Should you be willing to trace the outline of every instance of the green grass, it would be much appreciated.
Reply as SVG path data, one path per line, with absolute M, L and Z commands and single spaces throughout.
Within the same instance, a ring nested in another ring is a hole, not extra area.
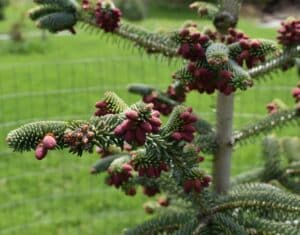
M 42 52 L 17 55 L 5 52 L 3 48 L 7 48 L 7 42 L 1 42 L 0 87 L 0 138 L 4 140 L 8 131 L 22 123 L 37 119 L 88 118 L 94 109 L 93 105 L 106 90 L 113 90 L 130 103 L 137 101 L 140 97 L 128 94 L 125 88 L 128 83 L 148 83 L 164 89 L 171 80 L 171 74 L 181 65 L 175 61 L 170 64 L 166 61 L 144 55 L 128 46 L 115 46 L 113 40 L 80 31 L 76 37 L 57 37 L 49 36 L 47 42 L 41 42 L 39 38 L 30 39 L 30 43 L 46 49 Z M 88 171 L 91 164 L 96 160 L 97 156 L 86 156 L 79 158 L 72 156 L 66 152 L 53 152 L 42 162 L 35 161 L 32 153 L 11 153 L 4 141 L 0 141 L 0 234 L 48 235 L 53 234 L 120 234 L 123 228 L 135 225 L 147 218 L 141 206 L 147 199 L 140 193 L 134 198 L 126 197 L 120 192 L 104 185 L 102 176 L 89 176 Z M 278 73 L 274 79 L 259 83 L 254 89 L 236 95 L 236 128 L 266 114 L 265 105 L 277 96 L 292 106 L 293 101 L 290 95 L 290 88 L 296 84 L 297 78 L 294 70 L 287 73 Z M 246 146 L 237 148 L 234 156 L 233 173 L 237 173 L 254 167 L 260 164 L 260 143 L 256 141 Z M 186 11 L 179 15 L 175 12 L 164 12 L 160 9 L 156 9 L 142 25 L 154 29 L 160 27 L 173 28 L 181 25 L 184 18 L 191 16 Z M 189 97 L 188 101 L 203 118 L 214 121 L 215 96 L 199 95 L 193 92 Z M 275 38 L 274 30 L 256 28 L 254 21 L 241 20 L 240 27 L 251 36 L 270 38 Z M 0 32 L 6 32 L 17 13 L 28 6 L 16 8 L 17 4 L 8 10 L 8 21 L 0 24 Z M 299 134 L 296 128 L 285 128 L 280 134 Z M 26 31 L 35 30 L 32 23 L 26 22 Z

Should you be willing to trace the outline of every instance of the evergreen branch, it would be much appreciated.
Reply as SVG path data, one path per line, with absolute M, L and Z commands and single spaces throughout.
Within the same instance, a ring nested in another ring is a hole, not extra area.
M 298 47 L 287 49 L 289 50 L 284 51 L 281 55 L 277 56 L 275 56 L 264 63 L 256 67 L 255 67 L 248 71 L 250 75 L 253 79 L 257 80 L 262 76 L 263 76 L 272 72 L 274 72 L 275 69 L 280 69 L 292 59 L 300 56 L 300 46 L 296 46 Z
M 236 144 L 245 141 L 250 138 L 258 136 L 262 134 L 266 134 L 266 133 L 271 131 L 276 128 L 281 127 L 290 123 L 294 121 L 299 122 L 299 119 L 300 115 L 299 110 L 295 109 L 290 109 L 292 110 L 286 110 L 275 113 L 270 115 L 263 119 L 258 121 L 254 124 L 248 126 L 234 133 L 232 139 L 232 143 L 230 144 Z
M 72 30 L 75 25 L 77 22 L 76 16 L 71 12 L 55 12 L 53 13 L 44 15 L 37 20 L 37 27 L 44 29 L 46 29 L 53 33 L 54 33 L 67 29 Z
M 286 137 L 281 140 L 281 144 L 283 151 L 283 153 L 289 162 L 295 162 L 300 161 L 300 138 L 296 137 Z
M 172 106 L 176 106 L 180 104 L 180 103 L 172 99 L 171 99 L 162 92 L 150 86 L 142 84 L 132 84 L 134 85 L 129 85 L 128 90 L 132 93 L 138 94 L 142 96 L 146 96 L 154 92 L 156 93 L 157 99 L 158 100 L 168 105 Z
M 107 156 L 103 158 L 98 160 L 91 168 L 90 172 L 92 173 L 90 174 L 98 174 L 107 170 L 113 161 L 120 158 L 124 156 L 124 154 L 117 154 L 113 155 Z
M 265 190 L 272 191 L 281 191 L 278 188 L 269 184 L 263 183 L 246 183 L 248 184 L 243 184 L 234 186 L 232 189 L 231 191 L 230 189 L 229 195 L 237 196 L 238 195 L 241 193 L 245 193 L 253 191 L 258 192 L 264 192 Z
M 123 22 L 118 29 L 117 29 L 112 33 L 133 42 L 136 46 L 144 49 L 149 52 L 161 53 L 165 56 L 170 57 L 178 57 L 177 49 L 179 45 L 172 40 L 169 36 L 163 35 L 163 36 L 157 33 L 151 33 L 141 28 Z M 80 20 L 84 23 L 86 23 L 94 27 L 98 28 L 97 24 L 89 19 L 81 18 Z
M 263 182 L 267 182 L 273 179 L 279 179 L 282 174 L 282 168 L 280 164 L 281 163 L 280 158 L 280 143 L 278 139 L 273 136 L 269 136 L 264 139 L 263 144 L 263 155 L 265 159 L 265 164 L 263 173 L 261 176 L 261 178 Z
M 225 232 L 225 234 L 247 235 L 248 234 L 245 228 L 238 223 L 235 219 L 228 215 L 221 213 L 217 213 L 219 214 L 214 215 L 212 221 L 213 225 L 212 226 L 214 231 L 217 230 L 219 231 L 217 232 Z
M 157 89 L 155 89 L 155 88 L 149 85 L 141 84 L 132 84 L 128 86 L 128 90 L 129 92 L 143 96 L 149 95 L 150 94 Z
M 76 0 L 34 0 L 35 3 L 42 5 L 55 5 L 59 6 L 64 9 L 70 9 L 75 10 L 79 8 L 79 6 Z
M 24 125 L 15 130 L 11 131 L 8 135 L 6 139 L 9 147 L 16 151 L 21 151 L 19 152 L 34 150 L 44 137 L 44 136 L 50 133 L 54 135 L 57 140 L 58 145 L 62 147 L 63 145 L 63 137 L 64 133 L 68 126 L 68 123 L 63 121 L 39 121 L 41 122 L 36 122 Z
M 257 169 L 251 170 L 240 174 L 234 177 L 231 182 L 231 185 L 234 186 L 241 184 L 249 183 L 251 182 L 255 182 L 259 181 L 262 174 L 264 170 L 264 168 L 259 168 Z
M 125 230 L 124 233 L 126 235 L 156 235 L 160 234 L 164 232 L 169 233 L 173 232 L 180 228 L 183 225 L 191 220 L 193 220 L 194 214 L 190 211 L 183 213 L 177 213 L 165 214 L 161 215 L 142 224 L 134 228 Z
M 194 219 L 190 219 L 192 220 L 186 223 L 187 224 L 182 225 L 180 229 L 170 235 L 183 235 L 192 234 L 190 235 L 194 234 L 193 232 L 195 228 L 198 224 L 199 223 L 197 219 L 193 218 Z
M 197 135 L 194 141 L 195 145 L 199 147 L 200 147 L 201 151 L 204 153 L 208 154 L 212 154 L 216 152 L 218 148 L 217 138 L 216 137 L 216 133 L 214 132 L 207 134 L 201 134 Z
M 291 225 L 290 223 L 280 222 L 268 220 L 262 218 L 258 218 L 253 216 L 250 217 L 252 218 L 248 218 L 241 220 L 243 224 L 249 232 L 249 233 L 246 234 L 253 234 L 276 235 L 280 234 L 281 235 L 299 235 L 300 229 L 295 226 Z
M 199 119 L 195 125 L 195 126 L 197 133 L 204 135 L 209 134 L 211 134 L 215 132 L 213 126 L 207 121 L 203 119 Z
M 233 14 L 234 17 L 238 18 L 241 6 L 241 4 L 242 0 L 220 0 L 221 6 L 221 10 L 229 12 L 232 14 Z
M 46 15 L 61 11 L 62 10 L 59 6 L 55 5 L 42 5 L 32 8 L 28 13 L 30 19 L 34 21 Z
M 196 10 L 199 16 L 204 18 L 213 19 L 215 19 L 214 18 L 218 12 L 219 11 L 219 7 L 217 5 L 210 3 L 202 1 L 198 1 L 191 4 L 189 5 L 190 9 Z
M 287 189 L 296 194 L 300 194 L 300 188 L 299 179 L 298 182 L 294 180 L 293 180 L 289 177 L 281 177 L 279 180 L 280 184 L 281 184 Z M 298 175 L 298 179 L 300 176 L 300 172 Z
M 244 209 L 257 209 L 265 211 L 273 211 L 287 213 L 291 213 L 296 216 L 300 216 L 300 199 L 298 196 L 287 194 L 274 187 L 270 186 L 262 185 L 260 186 L 256 185 L 252 187 L 245 186 L 245 188 L 242 186 L 229 195 L 221 197 L 219 199 L 218 205 L 212 208 L 210 211 L 211 214 L 215 214 L 219 212 L 222 212 L 239 208 Z
M 178 46 L 174 41 L 169 38 L 165 36 L 160 36 L 159 34 L 151 33 L 147 32 L 147 31 L 131 25 L 123 23 L 116 31 L 116 34 L 124 38 L 134 42 L 136 45 L 146 49 L 146 50 L 155 51 L 156 53 L 160 53 L 159 52 L 168 57 L 174 57 L 178 56 L 177 51 Z
M 238 22 L 240 9 L 241 5 L 241 1 L 239 0 L 220 0 L 220 9 L 218 13 L 216 15 L 214 19 L 214 24 L 216 28 L 220 33 L 225 34 L 226 34 L 229 28 L 235 28 Z
M 277 55 L 279 51 L 279 49 L 277 45 L 274 41 L 263 39 L 258 39 L 252 40 L 248 39 L 246 42 L 248 41 L 251 46 L 251 43 L 256 43 L 256 46 L 252 46 L 249 50 L 250 55 L 258 57 L 263 56 Z M 238 55 L 244 51 L 243 46 L 242 48 L 241 42 L 238 42 L 231 44 L 227 47 L 229 47 L 229 54 L 231 59 L 236 59 Z

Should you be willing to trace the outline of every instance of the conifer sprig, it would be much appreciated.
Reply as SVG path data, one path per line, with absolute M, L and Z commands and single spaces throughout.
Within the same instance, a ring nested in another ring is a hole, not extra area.
M 240 130 L 235 132 L 232 137 L 232 144 L 236 144 L 240 142 L 247 141 L 249 138 L 256 137 L 262 134 L 267 133 L 277 128 L 283 127 L 287 124 L 292 123 L 294 122 L 299 123 L 300 117 L 299 109 L 297 107 L 296 109 L 286 110 L 275 113 L 248 126 Z

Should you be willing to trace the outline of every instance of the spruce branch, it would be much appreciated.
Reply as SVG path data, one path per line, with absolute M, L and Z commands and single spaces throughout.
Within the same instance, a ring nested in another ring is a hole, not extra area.
M 165 56 L 170 57 L 176 57 L 178 56 L 177 52 L 178 44 L 168 37 L 153 33 L 150 33 L 145 30 L 139 28 L 128 24 L 123 23 L 120 27 L 116 32 L 116 34 L 124 38 L 134 42 L 135 44 L 136 45 L 150 51 L 150 52 L 153 51 L 157 53 L 161 53 Z
M 149 235 L 154 235 L 164 233 L 164 232 L 169 234 L 177 230 L 181 227 L 186 223 L 194 219 L 194 215 L 191 210 L 190 212 L 180 213 L 164 214 L 159 216 L 156 218 L 150 220 L 134 228 L 125 230 L 124 233 L 126 235 L 142 235 L 140 234 Z
M 58 146 L 63 147 L 63 136 L 66 129 L 67 129 L 68 123 L 63 121 L 39 121 L 41 122 L 36 122 L 29 124 L 24 125 L 15 130 L 11 131 L 8 135 L 6 139 L 8 146 L 16 151 L 20 151 L 20 152 L 33 150 L 43 138 L 46 134 L 51 133 L 54 135 L 58 142 Z
M 221 10 L 229 12 L 235 17 L 238 17 L 239 15 L 240 10 L 241 6 L 242 0 L 220 0 Z
M 281 190 L 276 187 L 272 185 L 265 183 L 246 183 L 248 184 L 243 184 L 237 185 L 232 188 L 229 193 L 229 195 L 237 196 L 238 195 L 241 193 L 246 193 L 251 191 L 260 192 L 264 192 L 265 190 L 272 191 L 277 191 L 279 192 Z
M 217 232 L 222 233 L 224 232 L 227 234 L 231 234 L 246 235 L 248 234 L 245 228 L 238 223 L 234 218 L 224 213 L 217 213 L 217 214 L 213 216 L 211 224 L 212 222 L 213 226 L 212 224 L 211 226 L 214 231 L 219 231 Z
M 237 42 L 229 45 L 229 52 L 231 59 L 235 59 L 242 53 L 245 48 L 243 48 L 243 44 L 242 43 L 248 44 L 250 48 L 248 49 L 251 56 L 261 57 L 262 56 L 269 56 L 276 55 L 279 53 L 279 49 L 276 43 L 270 40 L 262 39 L 247 39 L 249 40 L 244 40 L 241 42 Z
M 263 154 L 265 162 L 264 171 L 262 175 L 261 174 L 261 178 L 263 182 L 267 182 L 273 179 L 279 179 L 282 174 L 283 168 L 282 170 L 281 163 L 280 155 L 281 153 L 281 148 L 279 140 L 276 137 L 272 136 L 267 136 L 263 141 Z
M 263 76 L 268 74 L 272 72 L 277 69 L 280 69 L 292 59 L 295 58 L 299 57 L 300 53 L 300 46 L 298 46 L 291 48 L 287 49 L 282 53 L 280 55 L 276 55 L 274 56 L 264 63 L 253 68 L 248 71 L 250 75 L 253 79 L 257 80 Z
M 285 137 L 280 140 L 283 152 L 289 163 L 300 161 L 300 138 L 298 137 Z
M 294 193 L 299 195 L 300 193 L 300 186 L 299 181 L 300 175 L 299 168 L 300 168 L 299 165 L 297 169 L 299 173 L 293 174 L 294 176 L 298 177 L 298 181 L 296 180 L 291 179 L 290 174 L 282 175 L 284 176 L 279 179 L 280 184 L 284 186 L 285 188 Z M 285 173 L 290 173 L 291 169 L 286 169 Z
M 300 231 L 299 232 L 299 228 L 296 226 L 291 223 L 293 223 L 292 221 L 282 222 L 275 221 L 263 219 L 264 218 L 259 218 L 252 216 L 247 218 L 239 219 L 245 228 L 248 232 L 247 234 L 255 234 L 274 235 L 278 235 L 276 234 L 285 235 L 298 235 Z
M 257 121 L 256 123 L 249 125 L 238 131 L 235 131 L 232 137 L 232 143 L 230 144 L 235 144 L 240 143 L 246 141 L 250 138 L 258 137 L 259 135 L 268 133 L 274 129 L 285 126 L 286 125 L 294 122 L 298 123 L 299 121 L 300 113 L 299 115 L 299 111 L 296 107 L 296 109 L 286 110 L 282 111 L 272 114 L 265 118 Z
M 73 29 L 73 28 L 77 22 L 76 16 L 72 13 L 66 12 L 53 12 L 55 13 L 48 14 L 44 16 L 39 18 L 37 21 L 37 27 L 41 28 L 42 29 L 46 29 L 54 33 L 67 29 Z
M 236 185 L 259 181 L 262 174 L 264 170 L 264 168 L 259 168 L 245 172 L 242 173 L 234 177 L 231 181 L 231 186 L 236 186 Z
M 286 213 L 291 213 L 296 216 L 300 216 L 300 198 L 294 195 L 290 195 L 283 192 L 274 187 L 263 185 L 260 187 L 250 187 L 248 190 L 247 184 L 245 188 L 241 187 L 237 190 L 227 196 L 220 197 L 219 200 L 218 205 L 211 209 L 210 212 L 213 214 L 226 211 L 235 209 L 240 208 L 244 210 L 249 209 L 256 209 L 273 212 L 271 211 Z
M 90 172 L 92 174 L 98 174 L 104 172 L 109 168 L 113 161 L 122 157 L 125 156 L 123 152 L 122 154 L 117 154 L 104 157 L 105 158 L 100 159 L 91 167 Z
M 289 138 L 285 137 L 283 141 L 272 136 L 269 136 L 264 139 L 263 144 L 263 150 L 264 168 L 260 168 L 252 170 L 248 172 L 243 173 L 235 177 L 232 181 L 231 185 L 234 186 L 245 183 L 254 182 L 263 182 L 270 183 L 284 189 L 290 190 L 294 193 L 299 194 L 300 190 L 299 182 L 296 181 L 299 179 L 300 172 L 299 169 L 299 162 L 288 161 L 288 165 L 284 165 L 284 161 L 281 160 L 281 156 L 282 152 L 281 149 L 283 145 L 282 143 L 286 143 L 290 139 L 294 140 L 294 138 Z M 286 151 L 283 149 L 284 153 Z M 294 142 L 291 143 L 295 144 Z
M 189 222 L 188 222 L 180 227 L 179 230 L 178 230 L 171 234 L 172 235 L 178 235 L 195 234 L 194 231 L 195 227 L 198 226 L 198 222 L 199 223 L 196 218 L 191 219 Z
M 216 28 L 220 33 L 225 34 L 229 28 L 235 28 L 238 22 L 240 9 L 241 5 L 241 1 L 239 0 L 220 0 L 220 9 L 218 13 L 216 15 L 214 19 L 214 24 Z
M 58 6 L 53 4 L 51 5 L 45 5 L 37 6 L 31 9 L 28 13 L 30 19 L 34 21 L 39 19 L 39 18 L 44 16 L 50 14 L 61 11 L 62 9 Z
M 129 41 L 133 42 L 135 46 L 143 49 L 147 52 L 158 54 L 159 53 L 165 56 L 170 57 L 178 57 L 177 50 L 179 45 L 173 41 L 170 37 L 166 35 L 162 35 L 158 33 L 151 33 L 146 30 L 136 26 L 134 26 L 128 23 L 123 22 L 118 29 L 117 29 L 112 33 L 118 36 Z M 90 25 L 96 29 L 98 29 L 98 25 L 92 20 L 82 18 L 79 20 L 86 24 Z
M 215 4 L 202 1 L 197 1 L 189 5 L 189 7 L 193 10 L 196 10 L 199 16 L 203 18 L 214 19 L 219 10 L 219 6 L 215 5 Z
M 205 134 L 201 134 L 197 135 L 194 141 L 195 145 L 199 147 L 203 153 L 209 154 L 213 154 L 217 151 L 218 147 L 217 139 L 215 131 L 211 133 Z
M 35 3 L 43 6 L 56 5 L 62 8 L 63 9 L 68 9 L 75 10 L 79 8 L 78 4 L 76 0 L 34 0 Z
M 151 93 L 155 93 L 155 95 L 156 99 L 164 103 L 173 107 L 179 105 L 180 103 L 168 97 L 166 94 L 159 90 L 147 85 L 141 84 L 133 84 L 128 86 L 128 91 L 135 94 L 138 94 L 144 97 L 150 95 Z

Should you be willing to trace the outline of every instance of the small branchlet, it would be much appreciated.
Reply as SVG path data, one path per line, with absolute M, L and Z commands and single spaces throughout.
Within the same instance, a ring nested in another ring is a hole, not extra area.
M 152 196 L 160 191 L 156 182 L 146 183 L 135 178 L 159 178 L 163 172 L 172 172 L 178 185 L 187 188 L 185 193 L 200 193 L 202 189 L 209 186 L 211 180 L 202 170 L 198 169 L 199 159 L 199 152 L 195 146 L 186 144 L 193 141 L 195 129 L 194 124 L 197 120 L 191 109 L 180 106 L 176 107 L 166 125 L 161 127 L 160 113 L 154 110 L 151 104 L 138 103 L 129 107 L 114 93 L 109 92 L 104 95 L 104 99 L 96 104 L 97 110 L 96 115 L 87 121 L 57 122 L 37 122 L 23 126 L 9 133 L 7 139 L 9 146 L 16 151 L 36 150 L 36 157 L 40 160 L 45 158 L 48 150 L 56 148 L 68 148 L 71 153 L 81 156 L 85 152 L 92 153 L 96 147 L 103 152 L 110 152 L 112 147 L 119 149 L 118 155 L 106 155 L 92 167 L 91 173 L 95 174 L 108 169 L 109 175 L 106 183 L 122 188 L 126 194 L 133 196 L 136 192 L 134 183 L 142 183 L 145 194 Z M 187 181 L 192 182 L 190 186 L 185 186 Z M 194 169 L 188 175 L 189 169 Z
M 218 6 L 217 6 L 213 4 L 202 1 L 198 1 L 191 4 L 189 5 L 190 9 L 195 10 L 196 10 L 199 16 L 204 18 L 213 19 L 215 17 L 219 10 Z
M 299 109 L 297 107 L 296 109 L 286 110 L 282 111 L 272 114 L 265 118 L 261 120 L 259 120 L 255 123 L 235 132 L 232 138 L 232 143 L 234 144 L 242 142 L 252 137 L 256 137 L 262 134 L 267 133 L 277 128 L 284 126 L 289 123 L 297 122 L 298 124 L 300 115 L 299 113 Z

